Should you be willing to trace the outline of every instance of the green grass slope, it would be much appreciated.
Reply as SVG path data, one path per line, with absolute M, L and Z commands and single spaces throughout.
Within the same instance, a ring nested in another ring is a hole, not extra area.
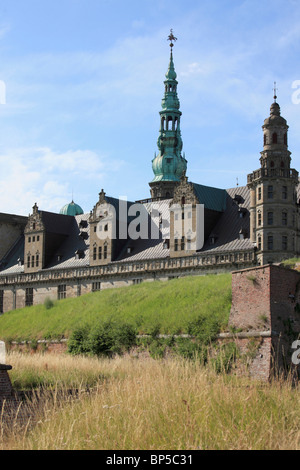
M 160 325 L 160 332 L 170 334 L 187 332 L 187 324 L 201 316 L 213 318 L 222 326 L 227 325 L 231 302 L 231 275 L 226 273 L 221 275 L 193 276 L 164 282 L 156 281 L 128 287 L 115 289 L 110 289 L 88 294 L 77 298 L 71 298 L 54 302 L 54 306 L 48 310 L 44 305 L 38 305 L 8 312 L 0 316 L 0 338 L 7 341 L 12 340 L 18 341 L 22 340 L 68 338 L 74 329 L 87 324 L 92 327 L 102 320 L 111 318 L 132 323 L 137 329 L 140 334 L 148 334 L 155 326 Z

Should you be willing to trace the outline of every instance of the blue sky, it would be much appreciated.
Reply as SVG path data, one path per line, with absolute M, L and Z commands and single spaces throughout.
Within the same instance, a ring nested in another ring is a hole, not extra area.
M 182 115 L 181 126 L 184 151 L 189 164 L 187 174 L 190 181 L 223 188 L 235 187 L 237 177 L 240 185 L 245 185 L 247 174 L 258 168 L 262 141 L 261 127 L 273 100 L 273 82 L 277 81 L 278 99 L 282 113 L 289 123 L 289 148 L 292 153 L 292 166 L 300 171 L 300 104 L 294 99 L 297 88 L 291 88 L 300 77 L 300 2 L 296 0 L 229 0 L 138 0 L 9 0 L 0 0 L 0 80 L 6 85 L 5 104 L 0 104 L 0 211 L 27 215 L 36 201 L 40 209 L 56 212 L 73 198 L 87 213 L 92 209 L 102 188 L 110 195 L 134 200 L 150 197 L 148 182 L 153 178 L 151 161 L 156 151 L 164 76 L 167 70 L 170 49 L 167 39 L 171 27 L 178 39 L 174 48 L 174 57 Z

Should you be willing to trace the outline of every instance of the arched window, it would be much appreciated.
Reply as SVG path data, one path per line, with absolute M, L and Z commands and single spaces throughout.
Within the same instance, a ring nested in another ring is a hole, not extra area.
M 272 142 L 273 144 L 277 144 L 277 134 L 275 131 L 272 136 Z

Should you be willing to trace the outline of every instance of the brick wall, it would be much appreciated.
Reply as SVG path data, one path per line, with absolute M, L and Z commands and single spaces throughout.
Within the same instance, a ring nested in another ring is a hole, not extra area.
M 300 272 L 273 265 L 268 265 L 259 267 L 232 272 L 232 307 L 229 322 L 229 326 L 246 331 L 270 331 L 270 341 L 265 340 L 258 349 L 252 375 L 262 378 L 268 379 L 276 373 L 286 373 L 291 370 L 293 374 L 297 371 L 296 367 L 291 362 L 291 357 L 293 352 L 292 343 L 300 335 Z M 300 371 L 298 365 L 298 374 Z

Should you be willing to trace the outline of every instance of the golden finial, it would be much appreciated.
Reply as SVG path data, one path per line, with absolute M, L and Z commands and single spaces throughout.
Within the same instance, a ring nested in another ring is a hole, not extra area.
M 169 35 L 167 40 L 171 41 L 170 42 L 171 52 L 172 50 L 172 49 L 174 45 L 173 40 L 174 42 L 178 40 L 177 39 L 173 34 L 173 29 L 170 30 L 170 35 Z

